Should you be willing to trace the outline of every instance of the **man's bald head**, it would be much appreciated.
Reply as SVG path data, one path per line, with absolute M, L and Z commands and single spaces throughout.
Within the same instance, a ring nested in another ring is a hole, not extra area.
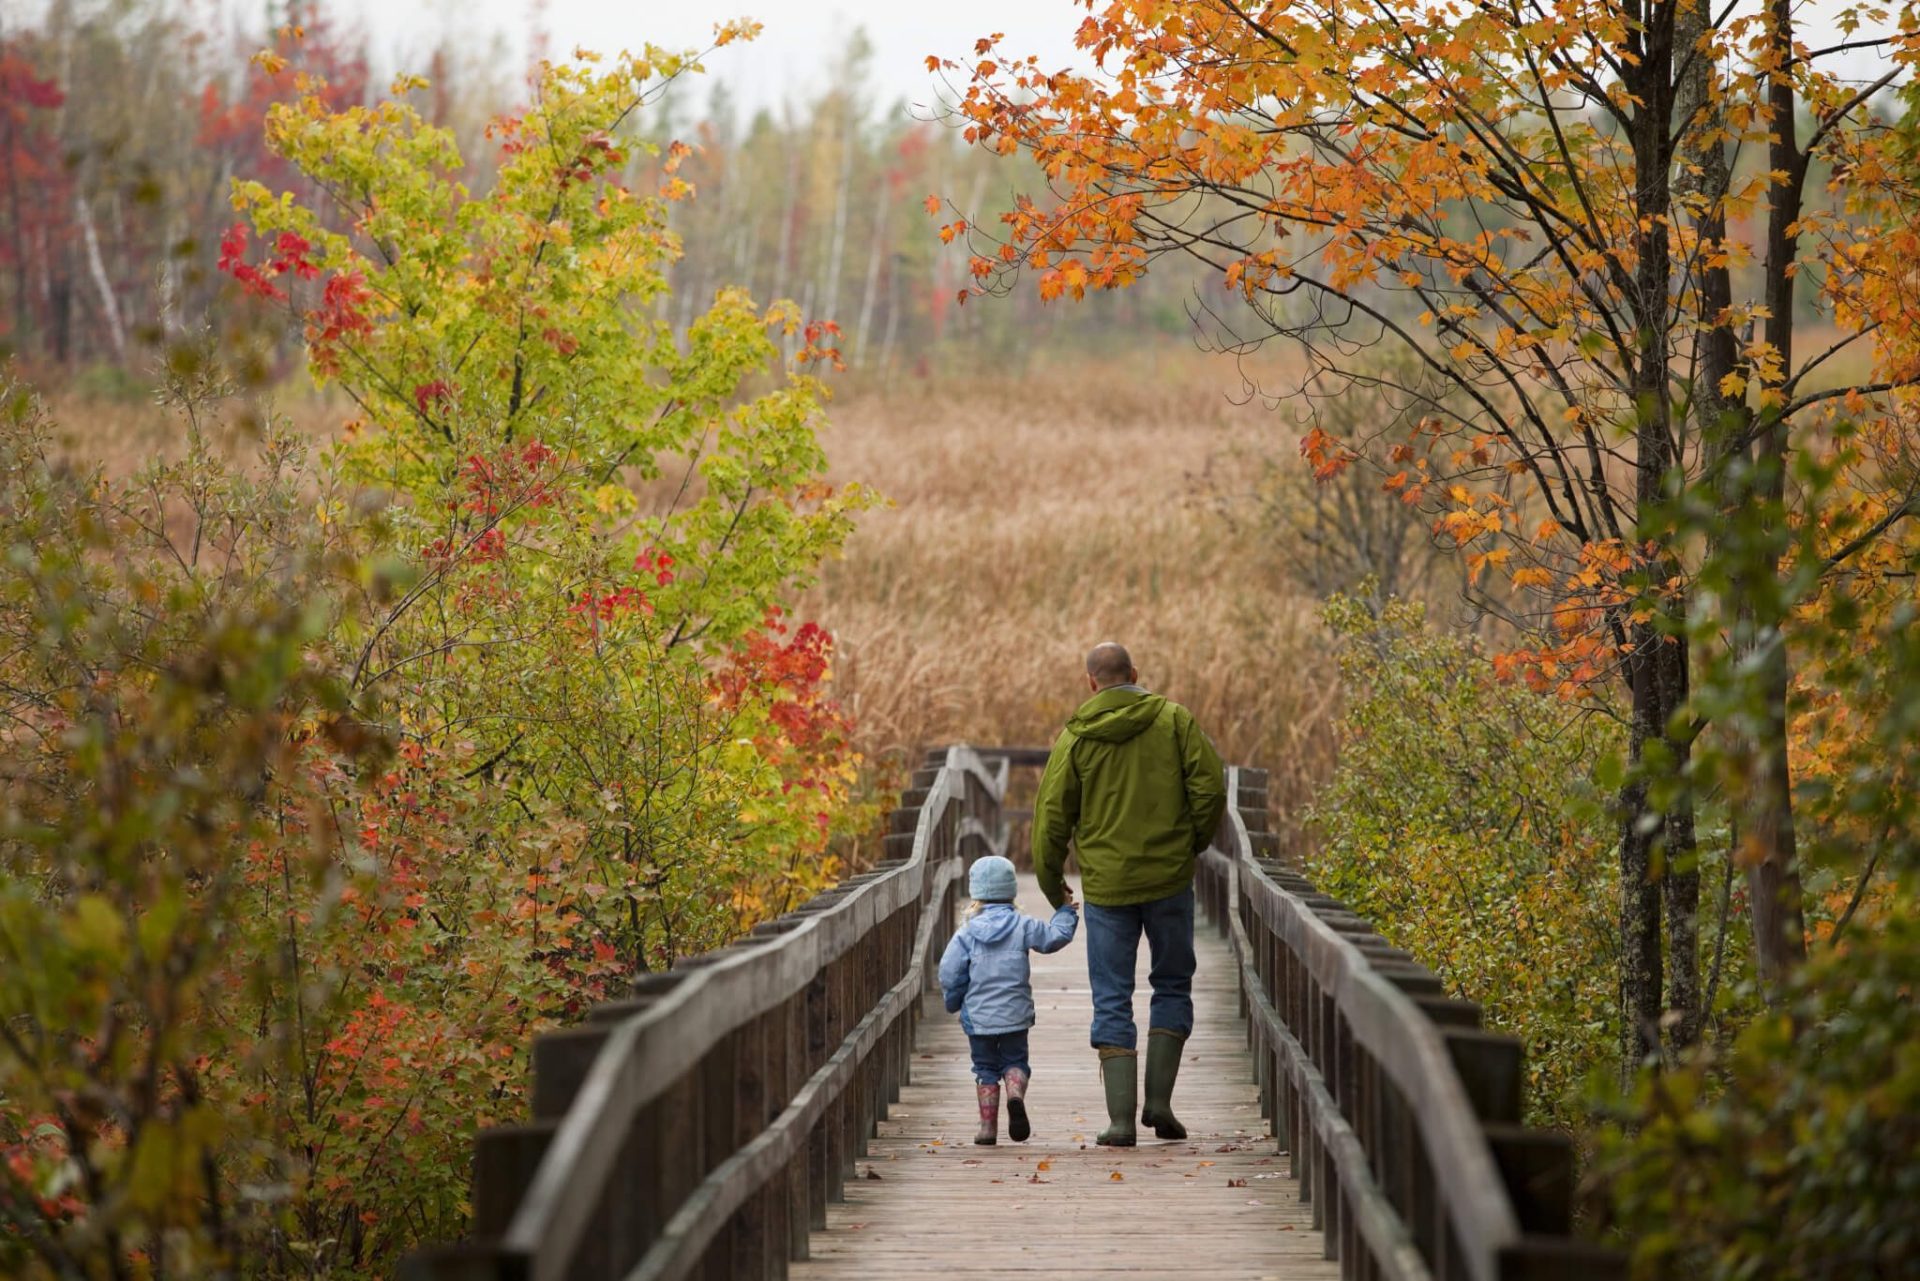
M 1086 658 L 1086 670 L 1092 684 L 1098 689 L 1137 682 L 1137 672 L 1126 648 L 1116 642 L 1104 642 L 1091 649 Z

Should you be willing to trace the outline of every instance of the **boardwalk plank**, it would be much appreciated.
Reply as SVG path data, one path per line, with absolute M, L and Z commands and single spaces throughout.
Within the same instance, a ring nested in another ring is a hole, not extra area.
M 1023 1145 L 1002 1138 L 994 1148 L 970 1144 L 977 1121 L 965 1037 L 932 998 L 913 1060 L 913 1078 L 848 1183 L 846 1201 L 829 1206 L 827 1229 L 813 1234 L 810 1261 L 792 1265 L 795 1281 L 886 1278 L 1009 1276 L 1275 1278 L 1279 1281 L 1333 1281 L 1338 1266 L 1323 1259 L 1322 1241 L 1259 1111 L 1228 950 L 1203 924 L 1195 989 L 1196 1021 L 1174 1100 L 1190 1139 L 1166 1144 L 1148 1137 L 1133 1151 L 1098 1148 L 1092 1138 L 1106 1123 L 1096 1061 L 1086 1041 L 1091 1009 L 1082 939 L 1057 955 L 1033 957 L 1038 1022 L 1030 1038 L 1034 1080 L 1028 1098 L 1035 1136 Z M 1146 949 L 1142 946 L 1135 1012 L 1144 1035 L 1147 1014 Z M 1019 902 L 1031 912 L 1045 907 L 1031 876 L 1025 876 Z

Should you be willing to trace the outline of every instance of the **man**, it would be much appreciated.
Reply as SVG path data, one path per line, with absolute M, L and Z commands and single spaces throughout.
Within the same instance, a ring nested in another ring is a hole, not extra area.
M 1150 950 L 1152 991 L 1144 1105 L 1139 1120 L 1163 1140 L 1187 1137 L 1170 1107 L 1184 1041 L 1192 1029 L 1191 981 L 1195 969 L 1193 880 L 1196 855 L 1208 846 L 1226 805 L 1222 761 L 1187 709 L 1143 689 L 1127 649 L 1108 641 L 1093 648 L 1085 661 L 1091 696 L 1074 714 L 1052 748 L 1035 803 L 1032 830 L 1033 860 L 1040 888 L 1057 908 L 1067 899 L 1062 876 L 1071 837 L 1078 852 L 1094 1013 L 1091 1042 L 1099 1056 L 1110 1124 L 1097 1138 L 1100 1145 L 1132 1146 L 1137 1142 L 1133 1113 L 1138 1091 L 1137 1031 L 1132 1008 L 1138 942 L 1144 933 Z

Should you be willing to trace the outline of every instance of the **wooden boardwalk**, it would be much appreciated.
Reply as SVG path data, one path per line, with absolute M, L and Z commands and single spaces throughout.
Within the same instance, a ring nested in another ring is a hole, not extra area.
M 1148 1132 L 1135 1150 L 1098 1148 L 1092 1138 L 1106 1122 L 1096 1061 L 1087 1041 L 1091 1012 L 1083 934 L 1059 954 L 1032 958 L 1038 1022 L 1032 1033 L 1031 1140 L 1015 1145 L 1003 1133 L 995 1148 L 972 1145 L 977 1115 L 966 1044 L 957 1022 L 930 996 L 912 1077 L 848 1184 L 846 1202 L 830 1205 L 827 1230 L 811 1236 L 811 1262 L 793 1264 L 790 1276 L 816 1281 L 834 1278 L 1012 1276 L 1274 1278 L 1284 1281 L 1332 1281 L 1339 1265 L 1322 1259 L 1323 1244 L 1260 1112 L 1241 1020 L 1231 953 L 1202 919 L 1197 937 L 1196 1022 L 1175 1096 L 1176 1111 L 1190 1131 L 1187 1141 L 1159 1142 Z M 1147 952 L 1142 942 L 1135 1012 L 1144 1039 L 1147 1015 Z M 1042 915 L 1046 904 L 1030 876 L 1023 876 L 1019 907 Z

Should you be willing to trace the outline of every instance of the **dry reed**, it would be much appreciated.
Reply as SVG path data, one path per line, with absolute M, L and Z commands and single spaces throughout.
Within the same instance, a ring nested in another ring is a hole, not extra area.
M 1060 374 L 848 394 L 834 403 L 825 439 L 836 475 L 873 484 L 894 506 L 870 513 L 803 607 L 837 634 L 840 683 L 870 759 L 904 761 L 930 742 L 1047 745 L 1086 692 L 1080 664 L 1086 648 L 1102 639 L 1119 639 L 1133 650 L 1145 684 L 1188 705 L 1229 759 L 1269 767 L 1283 810 L 1291 811 L 1331 768 L 1335 681 L 1313 605 L 1293 587 L 1258 527 L 1232 525 L 1216 514 L 1208 474 L 1253 433 L 1271 434 L 1275 450 L 1288 448 L 1271 417 L 1227 402 L 1221 365 L 1187 359 L 1159 365 L 1081 366 Z

